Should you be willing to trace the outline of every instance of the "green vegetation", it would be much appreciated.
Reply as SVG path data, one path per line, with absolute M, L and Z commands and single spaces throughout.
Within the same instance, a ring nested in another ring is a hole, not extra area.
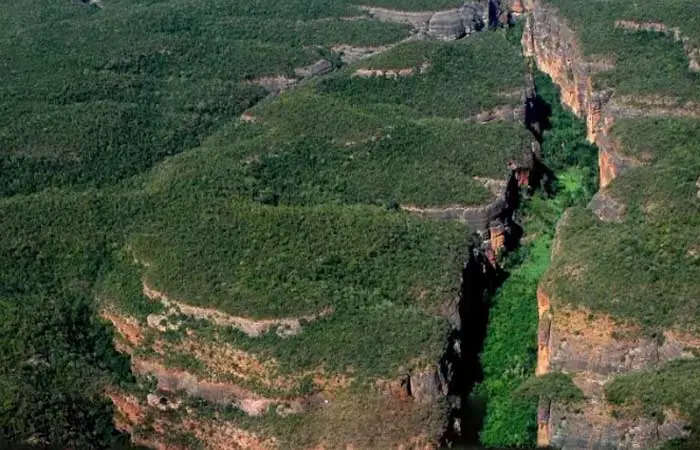
M 574 209 L 561 234 L 561 255 L 556 261 L 550 276 L 557 297 L 573 304 L 581 305 L 641 324 L 649 330 L 678 326 L 692 330 L 696 329 L 700 308 L 697 302 L 696 285 L 700 272 L 700 265 L 697 256 L 697 233 L 700 228 L 699 207 L 696 184 L 700 170 L 696 139 L 692 134 L 668 134 L 663 127 L 657 130 L 669 144 L 661 154 L 655 154 L 655 162 L 620 177 L 610 187 L 610 195 L 625 206 L 626 210 L 621 223 L 600 222 L 589 210 Z M 561 268 L 574 263 L 584 268 L 583 276 L 572 279 L 562 273 Z M 640 122 L 635 126 L 625 125 L 641 132 L 647 124 Z M 635 140 L 643 138 L 644 134 L 632 134 Z M 668 121 L 669 128 L 677 128 L 672 121 Z
M 432 437 L 438 437 L 446 420 L 447 406 L 445 401 L 438 405 L 424 405 L 414 402 L 397 401 L 386 396 L 377 395 L 372 386 L 356 383 L 348 390 L 339 392 L 326 404 L 321 407 L 311 409 L 306 413 L 283 416 L 271 411 L 263 415 L 255 417 L 248 416 L 238 408 L 211 404 L 199 399 L 190 398 L 185 400 L 185 405 L 195 410 L 198 417 L 207 420 L 234 423 L 236 427 L 258 433 L 263 436 L 275 435 L 282 448 L 304 450 L 309 448 L 321 441 L 334 448 L 351 442 L 361 448 L 387 448 L 397 442 L 402 442 L 419 428 Z M 392 420 L 386 420 L 390 412 Z
M 592 194 L 594 168 L 590 166 L 596 148 L 585 143 L 585 129 L 575 117 L 561 106 L 556 88 L 545 75 L 537 73 L 536 80 L 538 93 L 552 108 L 550 120 L 551 129 L 544 131 L 542 151 L 543 162 L 552 169 L 559 170 L 555 198 L 550 198 L 538 193 L 526 202 L 522 211 L 524 230 L 536 238 L 509 257 L 504 266 L 510 275 L 492 299 L 487 336 L 481 358 L 485 378 L 472 395 L 486 399 L 486 415 L 481 440 L 484 445 L 497 447 L 508 446 L 525 447 L 535 445 L 537 400 L 531 396 L 516 395 L 523 392 L 531 392 L 535 385 L 529 379 L 535 370 L 538 314 L 537 309 L 537 286 L 550 265 L 552 244 L 556 223 L 568 207 L 585 204 Z
M 401 10 L 416 11 L 435 11 L 443 9 L 455 8 L 461 6 L 462 2 L 454 0 L 370 0 L 361 2 L 364 5 L 370 5 L 374 6 Z
M 71 196 L 48 193 L 41 196 L 0 201 L 0 226 L 5 237 L 0 244 L 0 345 L 0 442 L 7 442 L 10 448 L 29 439 L 63 448 L 107 448 L 124 440 L 113 430 L 111 406 L 103 396 L 104 386 L 132 382 L 128 359 L 113 349 L 111 330 L 97 318 L 91 287 L 99 275 L 101 261 L 109 250 L 110 240 L 103 233 L 104 228 L 115 222 L 101 196 L 93 193 Z
M 697 393 L 700 388 L 700 380 L 698 376 L 699 362 L 695 360 L 679 360 L 668 363 L 654 371 L 645 371 L 619 376 L 605 386 L 606 398 L 612 403 L 627 408 L 641 408 L 645 414 L 656 418 L 660 421 L 664 421 L 664 410 L 668 409 L 679 411 L 685 419 L 689 420 L 691 424 L 691 430 L 697 430 L 700 411 L 697 399 Z M 700 438 L 696 433 L 691 433 L 688 438 L 677 441 L 672 448 L 687 449 L 699 448 Z
M 516 395 L 537 400 L 543 398 L 550 401 L 555 401 L 566 404 L 570 404 L 578 402 L 584 399 L 583 393 L 573 382 L 569 375 L 559 372 L 553 372 L 537 377 L 533 377 L 525 382 L 515 391 Z
M 333 203 L 386 205 L 395 203 L 427 205 L 483 204 L 492 196 L 475 177 L 505 178 L 505 161 L 516 158 L 528 149 L 532 138 L 517 121 L 481 125 L 462 121 L 481 109 L 464 111 L 459 99 L 490 97 L 490 104 L 479 107 L 521 104 L 521 64 L 516 61 L 509 69 L 515 74 L 500 85 L 503 67 L 492 67 L 493 59 L 474 58 L 486 51 L 486 46 L 509 55 L 502 55 L 507 62 L 517 57 L 517 46 L 506 39 L 504 31 L 448 45 L 441 43 L 406 43 L 376 58 L 386 60 L 429 48 L 442 54 L 428 74 L 397 80 L 380 80 L 389 87 L 405 86 L 406 91 L 397 97 L 397 101 L 378 98 L 357 103 L 353 98 L 366 93 L 358 86 L 349 97 L 347 92 L 328 92 L 328 83 L 345 80 L 354 84 L 353 68 L 284 94 L 273 101 L 262 102 L 250 111 L 260 124 L 244 123 L 226 126 L 207 140 L 197 152 L 188 152 L 165 161 L 147 182 L 149 189 L 176 196 L 195 191 L 200 195 L 244 198 L 270 204 L 304 205 Z M 411 98 L 424 98 L 426 104 L 436 104 L 434 87 L 449 84 L 450 91 L 439 94 L 450 98 L 451 104 L 442 106 L 446 117 L 436 119 L 430 111 L 410 108 Z M 474 88 L 481 90 L 484 95 L 473 96 Z M 373 66 L 374 58 L 366 61 Z
M 431 45 L 423 43 L 407 43 L 403 49 L 399 47 L 384 55 L 379 55 L 377 63 L 363 61 L 359 66 L 395 68 L 416 67 L 418 60 L 427 57 L 431 66 L 425 74 L 393 80 L 381 77 L 371 78 L 352 77 L 352 71 L 341 72 L 320 82 L 319 89 L 324 92 L 343 97 L 355 105 L 385 104 L 400 105 L 424 116 L 437 116 L 463 119 L 480 112 L 502 105 L 518 105 L 522 104 L 523 62 L 520 47 L 510 36 L 519 31 L 515 28 L 479 34 L 450 45 Z
M 598 1 L 593 3 L 574 0 L 550 0 L 572 24 L 581 40 L 585 54 L 593 57 L 614 56 L 615 68 L 597 75 L 594 80 L 602 87 L 613 87 L 618 94 L 630 95 L 641 94 L 680 97 L 685 101 L 700 100 L 700 74 L 691 72 L 688 68 L 689 61 L 683 50 L 683 43 L 673 41 L 673 36 L 652 32 L 631 32 L 615 28 L 615 20 L 631 20 L 639 22 L 660 22 L 669 27 L 679 27 L 683 35 L 690 38 L 695 48 L 700 48 L 700 22 L 697 2 L 693 0 L 679 0 L 672 2 L 661 0 L 649 0 L 642 2 L 631 2 L 624 0 Z
M 433 315 L 442 304 L 456 295 L 462 253 L 466 247 L 466 234 L 460 224 L 427 222 L 402 213 L 367 207 L 333 207 L 299 208 L 258 206 L 246 203 L 229 203 L 224 201 L 193 207 L 170 203 L 158 212 L 158 217 L 134 235 L 132 246 L 138 259 L 150 264 L 145 273 L 148 284 L 190 304 L 213 307 L 234 315 L 257 317 L 278 317 L 314 315 L 330 307 L 333 313 L 306 326 L 299 336 L 283 340 L 272 334 L 263 338 L 251 339 L 232 331 L 229 338 L 242 347 L 271 352 L 283 362 L 286 370 L 323 365 L 330 370 L 341 371 L 351 366 L 359 373 L 390 373 L 419 349 L 422 354 L 437 356 L 442 350 L 447 324 Z
M 283 139 L 291 131 L 275 129 L 266 134 L 242 141 L 234 147 L 220 147 L 217 143 L 208 144 L 195 153 L 184 154 L 163 164 L 149 182 L 150 188 L 171 196 L 195 190 L 200 194 L 227 197 L 237 197 L 269 204 L 306 205 L 330 203 L 387 205 L 392 203 L 425 205 L 484 204 L 493 197 L 474 176 L 504 178 L 505 166 L 503 162 L 522 154 L 531 139 L 519 124 L 511 123 L 497 123 L 485 125 L 463 124 L 445 120 L 403 121 L 387 126 L 359 142 L 347 140 L 351 145 L 329 142 L 314 136 Z M 380 119 L 378 115 L 363 117 L 373 124 Z M 346 134 L 352 134 L 353 130 L 345 129 Z
M 174 0 L 166 2 L 135 2 L 112 0 L 103 9 L 78 2 L 59 3 L 41 0 L 30 7 L 15 0 L 6 2 L 0 24 L 0 45 L 8 50 L 0 74 L 4 84 L 0 89 L 0 172 L 0 195 L 34 192 L 49 186 L 109 184 L 143 171 L 167 156 L 198 146 L 202 139 L 223 123 L 234 118 L 265 95 L 265 90 L 244 81 L 265 75 L 293 75 L 293 69 L 322 58 L 333 44 L 379 45 L 394 42 L 408 36 L 409 27 L 370 20 L 342 21 L 337 17 L 359 15 L 360 11 L 343 1 L 293 1 L 282 4 L 268 0 L 254 3 L 216 0 L 204 3 L 191 0 Z
M 690 144 L 700 141 L 700 121 L 692 118 L 676 118 L 651 117 L 645 118 L 620 120 L 616 122 L 612 130 L 612 136 L 622 142 L 620 152 L 641 162 L 648 163 L 654 163 L 662 159 L 669 159 L 667 155 L 668 151 L 682 144 Z
M 590 211 L 581 207 L 573 208 L 560 232 L 560 250 L 546 278 L 555 300 L 611 315 L 615 319 L 641 325 L 643 333 L 653 336 L 669 329 L 679 329 L 696 333 L 700 307 L 697 300 L 697 281 L 700 277 L 700 247 L 698 243 L 700 203 L 698 196 L 700 121 L 694 118 L 680 118 L 669 116 L 618 120 L 611 131 L 620 153 L 637 161 L 641 165 L 616 178 L 605 191 L 605 195 L 625 208 L 618 222 L 602 222 Z M 616 95 L 661 95 L 678 99 L 680 105 L 700 99 L 698 74 L 690 72 L 681 43 L 674 43 L 671 37 L 649 32 L 633 33 L 613 29 L 614 19 L 661 22 L 670 27 L 675 26 L 697 47 L 700 30 L 696 3 L 689 1 L 666 2 L 654 1 L 632 3 L 619 1 L 597 3 L 595 8 L 568 0 L 555 0 L 561 11 L 579 30 L 587 55 L 616 55 L 616 69 L 596 75 L 597 84 L 615 88 Z M 693 361 L 674 361 L 656 370 L 633 373 L 618 377 L 605 387 L 608 400 L 620 406 L 618 413 L 632 417 L 654 416 L 662 421 L 665 408 L 677 409 L 690 420 L 692 433 L 688 439 L 670 443 L 667 448 L 697 448 L 699 444 L 697 433 L 697 363 Z M 580 267 L 576 277 L 565 275 L 565 267 Z
M 177 0 L 151 1 L 104 0 L 100 5 L 40 0 L 30 5 L 11 0 L 3 4 L 0 38 L 5 63 L 0 68 L 0 225 L 4 238 L 0 244 L 0 362 L 0 442 L 15 446 L 28 440 L 64 448 L 106 448 L 123 440 L 113 429 L 111 407 L 102 394 L 109 385 L 142 393 L 129 371 L 128 359 L 113 350 L 111 329 L 96 316 L 100 307 L 111 307 L 142 320 L 163 307 L 141 295 L 143 278 L 177 299 L 239 315 L 261 317 L 332 313 L 304 325 L 301 334 L 283 340 L 272 332 L 255 339 L 198 322 L 193 326 L 204 335 L 216 332 L 245 351 L 276 358 L 285 371 L 323 367 L 329 372 L 350 372 L 355 378 L 388 377 L 437 361 L 449 330 L 441 308 L 456 295 L 463 254 L 468 247 L 467 231 L 458 223 L 431 223 L 395 210 L 396 202 L 424 204 L 483 203 L 491 196 L 472 176 L 502 178 L 504 162 L 528 147 L 529 138 L 517 123 L 472 124 L 468 117 L 492 107 L 521 104 L 522 66 L 518 47 L 509 31 L 499 31 L 456 43 L 406 44 L 379 58 L 379 65 L 430 57 L 429 72 L 400 80 L 355 80 L 350 67 L 320 81 L 307 81 L 295 91 L 271 100 L 254 79 L 265 76 L 294 76 L 294 69 L 326 57 L 336 62 L 335 44 L 385 45 L 408 37 L 409 26 L 340 18 L 363 14 L 348 1 L 307 0 L 246 2 Z M 377 1 L 370 4 L 411 9 L 453 7 L 453 1 Z M 203 370 L 201 363 L 184 354 L 171 354 L 167 364 Z M 364 415 L 360 403 L 356 430 L 377 429 L 377 415 Z M 442 423 L 443 410 L 418 414 L 423 423 Z M 256 124 L 237 122 L 247 109 L 261 120 Z M 170 331 L 164 338 L 175 341 L 182 336 Z M 336 417 L 352 402 L 344 398 Z M 399 420 L 394 434 L 406 437 Z M 194 445 L 192 435 L 175 436 Z M 382 406 L 363 398 L 378 413 Z

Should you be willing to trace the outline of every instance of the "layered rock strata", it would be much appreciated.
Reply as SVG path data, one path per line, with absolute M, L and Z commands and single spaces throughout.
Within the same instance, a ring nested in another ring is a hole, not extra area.
M 605 399 L 604 386 L 616 376 L 632 371 L 653 369 L 671 360 L 694 357 L 689 350 L 697 345 L 696 341 L 678 333 L 664 332 L 663 340 L 640 337 L 638 327 L 614 322 L 610 317 L 592 314 L 588 311 L 560 306 L 552 309 L 552 299 L 544 287 L 540 286 L 537 297 L 539 314 L 537 375 L 553 372 L 572 373 L 573 380 L 585 396 L 584 405 L 573 408 L 553 401 L 542 401 L 539 406 L 538 417 L 538 445 L 560 448 L 650 448 L 670 439 L 686 436 L 689 423 L 672 410 L 666 411 L 664 420 L 660 423 L 656 418 L 634 415 L 627 416 L 616 414 Z
M 688 349 L 697 348 L 698 341 L 668 330 L 661 339 L 643 338 L 638 327 L 613 321 L 610 317 L 567 306 L 566 302 L 551 298 L 548 287 L 541 284 L 538 293 L 539 319 L 537 373 L 562 372 L 571 374 L 574 382 L 584 392 L 585 402 L 574 409 L 557 402 L 542 402 L 538 412 L 538 445 L 566 448 L 651 448 L 669 439 L 686 436 L 688 422 L 673 410 L 665 411 L 663 422 L 641 414 L 617 415 L 605 400 L 604 387 L 613 377 L 632 371 L 653 369 L 668 361 L 692 356 Z M 587 61 L 581 51 L 576 34 L 554 7 L 539 0 L 520 0 L 511 2 L 511 6 L 527 16 L 522 42 L 525 55 L 534 59 L 539 69 L 548 74 L 560 88 L 563 103 L 586 122 L 588 140 L 599 147 L 600 190 L 589 206 L 603 221 L 620 221 L 624 215 L 625 207 L 609 195 L 604 188 L 620 174 L 641 163 L 622 154 L 618 144 L 609 134 L 616 119 L 630 117 L 655 116 L 694 116 L 694 105 L 679 105 L 667 99 L 628 99 L 615 97 L 611 91 L 593 89 L 593 76 L 599 69 L 611 66 L 609 61 Z M 586 270 L 582 267 L 569 267 L 571 277 Z M 623 22 L 618 22 L 617 27 L 640 29 Z M 560 245 L 555 239 L 553 257 L 557 255 Z M 568 215 L 564 214 L 558 226 L 563 226 Z
M 449 41 L 461 38 L 482 30 L 486 25 L 495 20 L 491 16 L 494 10 L 500 11 L 500 2 L 493 0 L 481 0 L 479 1 L 465 2 L 461 7 L 437 12 L 429 11 L 414 12 L 393 10 L 384 8 L 365 6 L 359 7 L 372 17 L 384 21 L 411 25 L 416 32 L 438 39 Z M 501 20 L 497 16 L 496 21 Z

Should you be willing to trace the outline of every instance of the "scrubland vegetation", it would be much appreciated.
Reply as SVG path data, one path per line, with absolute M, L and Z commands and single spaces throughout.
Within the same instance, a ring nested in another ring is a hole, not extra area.
M 620 177 L 610 187 L 610 195 L 626 208 L 621 223 L 603 223 L 589 211 L 576 208 L 562 233 L 562 255 L 556 263 L 558 268 L 574 263 L 585 269 L 585 275 L 575 280 L 552 274 L 557 297 L 643 325 L 649 331 L 677 326 L 695 331 L 699 312 L 695 292 L 700 269 L 696 256 L 699 203 L 696 184 L 700 167 L 697 148 L 700 126 L 688 120 L 666 119 L 648 119 L 620 123 L 616 131 L 624 147 L 634 154 L 648 154 L 652 160 L 645 166 L 639 167 Z
M 597 2 L 593 8 L 591 4 L 572 0 L 552 0 L 551 2 L 574 27 L 580 39 L 585 54 L 593 58 L 612 57 L 615 62 L 615 68 L 597 75 L 595 79 L 600 86 L 613 88 L 618 94 L 629 95 L 642 94 L 658 96 L 679 97 L 684 101 L 700 100 L 700 74 L 688 71 L 688 58 L 684 53 L 682 44 L 674 41 L 672 36 L 654 32 L 632 32 L 615 28 L 615 20 L 645 22 L 660 22 L 670 28 L 678 26 L 682 34 L 690 39 L 695 48 L 700 48 L 700 16 L 697 3 L 693 0 L 682 0 L 671 2 L 660 0 L 653 0 L 635 3 L 624 0 Z
M 255 339 L 193 320 L 192 326 L 203 334 L 214 333 L 252 353 L 276 358 L 285 371 L 323 367 L 330 373 L 350 370 L 355 378 L 394 377 L 438 361 L 449 329 L 440 308 L 455 296 L 469 233 L 459 224 L 426 222 L 396 210 L 397 204 L 480 204 L 492 197 L 472 176 L 503 178 L 505 162 L 530 144 L 519 123 L 470 124 L 468 118 L 484 109 L 521 104 L 522 67 L 517 43 L 503 31 L 456 43 L 405 44 L 367 64 L 412 66 L 425 55 L 431 64 L 428 72 L 399 80 L 354 80 L 352 66 L 274 99 L 253 81 L 260 76 L 294 76 L 294 69 L 326 57 L 339 62 L 330 47 L 337 44 L 377 46 L 394 43 L 410 35 L 408 26 L 342 18 L 364 14 L 346 1 L 241 2 L 176 0 L 165 2 L 104 1 L 99 5 L 41 0 L 29 6 L 19 1 L 5 2 L 0 20 L 0 46 L 6 50 L 0 72 L 0 229 L 5 237 L 0 244 L 1 357 L 0 372 L 0 442 L 12 445 L 29 441 L 64 448 L 106 448 L 124 441 L 113 429 L 111 407 L 103 395 L 107 385 L 137 391 L 127 358 L 113 350 L 111 328 L 96 316 L 100 307 L 109 307 L 142 320 L 163 308 L 142 295 L 142 280 L 185 302 L 254 317 L 317 314 L 328 307 L 333 313 L 303 325 L 303 333 L 283 341 L 273 333 Z M 418 10 L 457 6 L 451 1 L 388 1 L 368 1 L 374 5 Z M 313 417 L 275 418 L 297 434 Z M 378 427 L 359 405 L 354 431 Z M 172 354 L 166 363 L 180 367 L 198 364 L 186 355 Z M 433 425 L 444 422 L 444 408 L 421 416 Z M 248 109 L 259 123 L 238 123 L 239 115 Z M 180 437 L 194 446 L 191 434 Z
M 262 88 L 245 82 L 259 76 L 294 75 L 293 69 L 313 62 L 325 55 L 332 44 L 378 45 L 395 42 L 409 35 L 408 26 L 381 23 L 374 20 L 340 21 L 338 17 L 363 15 L 347 2 L 312 1 L 237 3 L 220 0 L 203 3 L 184 0 L 165 2 L 132 2 L 112 0 L 102 8 L 74 2 L 54 2 L 43 0 L 29 6 L 14 0 L 3 5 L 0 43 L 7 51 L 0 75 L 3 80 L 0 96 L 1 195 L 34 192 L 50 186 L 83 185 L 106 185 L 148 169 L 167 156 L 198 146 L 202 139 L 225 121 L 229 121 L 266 95 Z
M 96 307 L 91 287 L 100 274 L 102 263 L 113 244 L 108 228 L 120 219 L 102 195 L 94 192 L 71 195 L 49 192 L 41 196 L 0 200 L 0 224 L 4 237 L 0 244 L 0 383 L 0 441 L 11 447 L 30 438 L 37 444 L 48 444 L 78 448 L 105 448 L 122 440 L 114 431 L 111 420 L 111 404 L 103 396 L 105 384 L 117 385 L 131 381 L 128 358 L 116 352 L 112 345 L 112 332 L 96 315 Z
M 508 37 L 519 33 L 516 29 L 477 34 L 464 41 L 459 41 L 451 45 L 440 45 L 420 43 L 410 43 L 405 47 L 377 57 L 377 64 L 370 60 L 366 66 L 378 68 L 416 67 L 419 59 L 427 56 L 425 61 L 432 64 L 424 76 L 407 77 L 396 81 L 382 77 L 368 79 L 351 76 L 352 71 L 342 72 L 319 83 L 321 91 L 346 98 L 354 105 L 365 105 L 377 103 L 405 106 L 421 115 L 457 118 L 465 118 L 482 111 L 505 105 L 520 105 L 522 101 L 523 71 L 523 60 L 518 42 Z

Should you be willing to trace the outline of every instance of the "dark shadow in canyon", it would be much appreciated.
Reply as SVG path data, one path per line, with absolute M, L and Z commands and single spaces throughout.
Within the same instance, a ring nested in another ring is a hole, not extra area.
M 491 299 L 509 275 L 487 256 L 488 243 L 475 236 L 475 244 L 471 246 L 463 268 L 459 302 L 459 328 L 452 332 L 446 352 L 441 363 L 443 379 L 448 380 L 448 398 L 451 408 L 451 416 L 449 425 L 440 442 L 441 447 L 481 449 L 479 435 L 483 428 L 486 412 L 486 401 L 475 388 L 484 378 L 480 355 L 483 350 L 488 328 Z M 532 76 L 528 74 L 531 87 L 525 100 L 524 125 L 532 134 L 537 144 L 526 157 L 528 168 L 527 187 L 523 188 L 519 180 L 517 164 L 511 174 L 505 191 L 506 208 L 498 218 L 506 228 L 503 250 L 510 253 L 519 247 L 524 230 L 512 217 L 521 205 L 523 194 L 527 197 L 537 191 L 544 191 L 549 197 L 554 196 L 557 176 L 541 159 L 540 150 L 545 131 L 553 128 L 550 119 L 553 109 L 541 96 L 537 95 Z

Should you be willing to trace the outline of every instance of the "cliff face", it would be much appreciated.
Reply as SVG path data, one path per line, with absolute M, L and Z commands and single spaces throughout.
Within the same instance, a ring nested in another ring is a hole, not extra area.
M 615 121 L 614 107 L 610 103 L 611 93 L 606 91 L 595 91 L 593 87 L 592 76 L 598 71 L 608 66 L 604 61 L 586 61 L 578 44 L 578 39 L 574 31 L 552 6 L 537 0 L 518 0 L 511 5 L 515 10 L 527 11 L 525 29 L 522 41 L 525 56 L 534 58 L 540 70 L 548 74 L 560 88 L 562 101 L 567 106 L 578 116 L 586 120 L 588 140 L 598 146 L 601 188 L 605 187 L 618 175 L 634 165 L 634 161 L 620 154 L 615 143 L 609 136 L 610 130 Z
M 649 448 L 667 440 L 685 435 L 687 423 L 673 410 L 664 411 L 664 420 L 660 422 L 639 412 L 619 415 L 606 401 L 603 387 L 617 375 L 633 371 L 651 369 L 671 360 L 693 356 L 687 349 L 699 347 L 695 339 L 668 331 L 660 339 L 640 338 L 639 327 L 618 323 L 607 316 L 580 309 L 552 297 L 546 284 L 541 284 L 538 291 L 539 326 L 537 375 L 558 372 L 571 374 L 574 382 L 582 391 L 587 400 L 574 410 L 556 402 L 542 402 L 538 412 L 538 445 L 568 448 Z M 587 61 L 582 53 L 576 34 L 554 7 L 538 0 L 513 1 L 511 7 L 526 14 L 526 26 L 522 42 L 525 55 L 534 58 L 540 70 L 548 74 L 561 89 L 562 102 L 586 122 L 588 140 L 598 146 L 601 190 L 622 173 L 641 162 L 622 155 L 618 144 L 609 134 L 616 119 L 659 114 L 649 110 L 648 99 L 614 98 L 610 91 L 595 91 L 592 77 L 608 64 L 604 61 Z M 602 220 L 617 221 L 624 213 L 624 207 L 618 204 L 602 190 L 593 200 L 591 207 Z M 674 109 L 673 115 L 692 115 L 691 108 Z M 553 246 L 553 259 L 557 256 L 559 246 L 556 240 Z M 571 267 L 573 277 L 581 268 Z M 558 227 L 566 221 L 566 213 Z
M 135 444 L 163 450 L 193 449 L 193 440 L 208 449 L 334 448 L 372 448 L 368 441 L 380 442 L 382 448 L 433 448 L 445 419 L 438 414 L 446 383 L 450 382 L 450 370 L 441 370 L 436 366 L 413 371 L 398 379 L 377 379 L 373 387 L 351 390 L 352 374 L 330 374 L 321 367 L 303 372 L 286 373 L 280 362 L 268 355 L 247 352 L 221 339 L 220 333 L 226 328 L 234 328 L 256 339 L 262 328 L 278 327 L 276 333 L 269 331 L 268 338 L 289 339 L 289 331 L 302 332 L 297 319 L 258 321 L 233 317 L 217 311 L 199 308 L 174 300 L 144 284 L 145 298 L 166 304 L 178 311 L 138 318 L 112 308 L 102 310 L 101 316 L 115 326 L 115 348 L 131 356 L 131 371 L 138 377 L 140 389 L 129 391 L 114 387 L 105 392 L 115 407 L 115 426 L 130 435 Z M 208 323 L 218 332 L 203 335 L 191 326 L 195 321 Z M 303 433 L 284 424 L 285 419 L 289 422 L 303 422 Z M 216 408 L 234 408 L 239 413 L 231 417 Z M 305 324 L 315 317 L 305 317 Z M 201 408 L 202 401 L 211 407 Z M 297 328 L 288 326 L 293 321 Z
M 673 359 L 693 357 L 688 348 L 697 347 L 698 342 L 685 336 L 670 332 L 665 332 L 662 340 L 637 337 L 639 328 L 614 322 L 610 317 L 591 314 L 585 310 L 562 307 L 551 309 L 552 299 L 544 287 L 538 288 L 538 306 L 540 318 L 538 338 L 538 376 L 552 371 L 572 374 L 574 383 L 580 388 L 586 398 L 584 406 L 573 410 L 555 402 L 541 402 L 538 414 L 538 445 L 566 448 L 649 448 L 669 439 L 685 436 L 688 423 L 672 410 L 665 411 L 663 423 L 654 418 L 634 415 L 628 417 L 615 414 L 611 406 L 606 403 L 603 388 L 616 375 L 636 370 L 652 369 Z

